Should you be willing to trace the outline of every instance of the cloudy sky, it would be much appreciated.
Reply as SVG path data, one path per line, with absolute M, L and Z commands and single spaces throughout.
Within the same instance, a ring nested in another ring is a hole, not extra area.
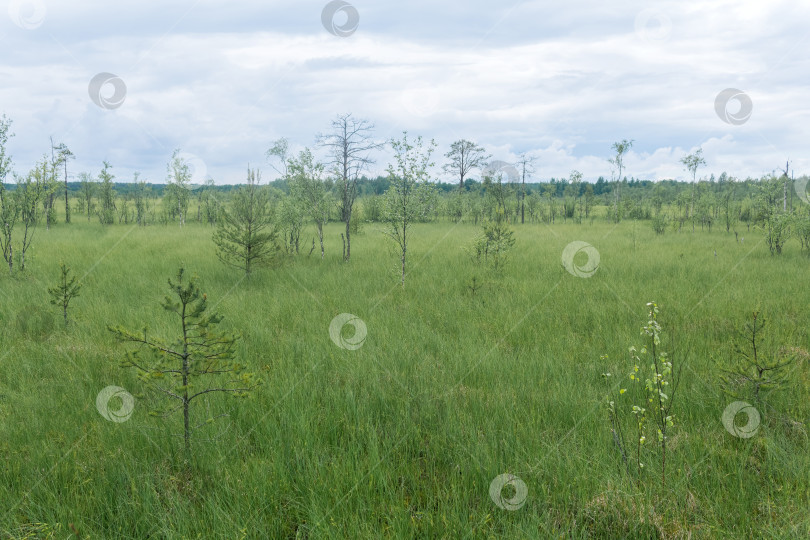
M 408 133 L 436 139 L 438 166 L 452 141 L 465 137 L 480 143 L 496 159 L 510 162 L 523 152 L 538 156 L 536 180 L 567 176 L 575 168 L 593 182 L 600 174 L 610 178 L 611 143 L 625 138 L 636 141 L 626 163 L 628 175 L 649 179 L 687 178 L 679 159 L 701 146 L 708 162 L 702 173 L 760 176 L 792 160 L 797 176 L 810 172 L 810 92 L 810 2 L 794 0 L 631 1 L 445 0 L 396 2 L 359 0 L 334 4 L 325 1 L 221 0 L 0 0 L 0 86 L 0 112 L 12 118 L 15 135 L 9 144 L 16 172 L 25 173 L 49 147 L 49 138 L 65 143 L 77 155 L 70 171 L 97 174 L 103 160 L 111 162 L 118 181 L 130 180 L 134 171 L 150 182 L 164 182 L 171 152 L 179 147 L 195 167 L 195 181 L 209 176 L 219 183 L 241 183 L 247 164 L 263 168 L 265 180 L 275 177 L 264 155 L 274 139 L 286 136 L 295 150 L 312 145 L 338 113 L 349 112 L 373 122 L 380 140 Z M 382 151 L 372 173 L 383 173 L 390 156 Z M 437 166 L 435 176 L 451 181 Z

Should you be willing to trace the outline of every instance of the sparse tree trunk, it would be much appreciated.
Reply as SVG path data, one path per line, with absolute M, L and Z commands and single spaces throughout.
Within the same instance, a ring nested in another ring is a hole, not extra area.
M 342 198 L 341 203 L 341 216 L 346 225 L 344 261 L 349 262 L 351 253 L 350 242 L 350 224 L 353 205 L 357 196 L 357 183 L 361 172 L 374 162 L 369 156 L 370 152 L 381 148 L 382 144 L 374 142 L 371 136 L 374 125 L 364 120 L 358 120 L 352 117 L 351 113 L 339 115 L 332 123 L 333 133 L 329 135 L 318 135 L 319 145 L 328 147 L 332 154 L 331 164 L 339 179 Z
M 70 223 L 71 215 L 70 217 L 69 195 L 68 186 L 67 163 L 67 159 L 64 160 L 65 194 L 65 206 L 66 214 L 65 223 Z
M 321 254 L 321 258 L 324 259 L 324 254 L 325 254 L 324 250 L 323 235 L 323 225 L 320 223 L 318 223 L 317 227 L 319 239 Z
M 350 239 L 350 218 L 346 220 L 346 228 L 344 244 L 344 260 L 349 262 L 350 258 L 350 246 L 351 248 Z

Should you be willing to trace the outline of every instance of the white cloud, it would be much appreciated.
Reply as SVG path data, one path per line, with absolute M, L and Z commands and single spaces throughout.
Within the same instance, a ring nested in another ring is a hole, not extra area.
M 408 3 L 356 2 L 361 25 L 349 39 L 332 36 L 320 24 L 321 3 L 192 1 L 172 3 L 83 1 L 60 5 L 51 0 L 42 26 L 26 31 L 7 20 L 0 23 L 0 44 L 7 53 L 0 58 L 0 109 L 15 120 L 11 150 L 20 173 L 48 149 L 48 136 L 67 143 L 76 154 L 75 171 L 97 172 L 104 158 L 112 162 L 119 178 L 126 179 L 137 169 L 150 181 L 162 181 L 173 149 L 178 147 L 203 159 L 207 171 L 218 183 L 242 181 L 246 164 L 265 165 L 264 151 L 276 137 L 287 136 L 296 148 L 313 145 L 315 134 L 327 130 L 334 115 L 348 110 L 375 123 L 379 137 L 398 136 L 403 129 L 438 141 L 437 163 L 452 141 L 462 137 L 477 140 L 497 159 L 508 160 L 525 151 L 539 157 L 536 178 L 565 177 L 576 168 L 589 180 L 610 176 L 610 145 L 618 139 L 635 139 L 626 174 L 646 178 L 687 178 L 678 159 L 701 145 L 708 161 L 704 174 L 726 172 L 737 177 L 767 173 L 791 157 L 798 173 L 806 173 L 810 162 L 804 153 L 808 61 L 805 56 L 810 6 L 787 1 L 664 2 L 527 2 L 501 7 L 485 2 Z M 88 80 L 102 70 L 117 74 L 128 84 L 126 102 L 115 111 L 100 110 L 87 95 Z M 714 112 L 715 95 L 732 86 L 749 94 L 755 106 L 750 120 L 742 126 L 725 125 Z M 373 173 L 383 173 L 388 158 L 383 152 Z

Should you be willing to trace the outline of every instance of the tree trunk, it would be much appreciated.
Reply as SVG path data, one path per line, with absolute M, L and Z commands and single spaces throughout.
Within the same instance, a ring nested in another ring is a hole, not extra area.
M 184 440 L 185 462 L 187 467 L 190 463 L 191 452 L 190 443 L 190 436 L 189 413 L 189 404 L 186 391 L 183 400 L 184 424 Z M 184 381 L 186 381 L 186 375 L 184 372 Z
M 188 336 L 186 324 L 186 305 L 184 299 L 181 316 L 183 332 L 183 350 L 182 373 L 182 380 L 184 389 L 183 396 L 184 432 L 185 465 L 188 469 L 190 463 L 191 454 L 190 443 L 189 405 L 188 388 L 188 377 L 190 369 L 189 363 L 188 340 Z
M 68 182 L 67 173 L 65 169 L 65 204 L 66 214 L 65 223 L 70 223 L 70 210 L 69 205 Z
M 521 210 L 520 208 L 521 216 L 521 224 L 525 224 L 525 207 L 524 209 L 525 201 L 525 178 L 522 183 L 521 194 Z
M 402 247 L 402 257 L 401 261 L 402 265 L 401 284 L 404 289 L 405 283 L 406 256 L 407 249 L 406 236 L 406 226 L 403 226 Z
M 346 229 L 345 238 L 344 245 L 345 243 L 344 257 L 344 261 L 348 262 L 350 259 L 350 229 L 351 211 L 347 214 L 346 225 Z
M 323 226 L 322 224 L 318 224 L 318 232 L 321 251 L 321 258 L 324 259 L 324 253 L 323 232 Z

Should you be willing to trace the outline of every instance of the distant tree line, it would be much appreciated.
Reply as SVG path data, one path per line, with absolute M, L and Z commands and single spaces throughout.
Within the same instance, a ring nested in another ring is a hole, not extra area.
M 311 242 L 310 254 L 317 249 L 324 258 L 324 226 L 332 221 L 342 223 L 342 259 L 351 259 L 351 239 L 366 222 L 381 223 L 400 252 L 400 275 L 404 286 L 411 225 L 418 222 L 444 221 L 470 223 L 482 228 L 484 259 L 488 260 L 489 246 L 511 246 L 510 225 L 530 223 L 581 223 L 603 218 L 616 223 L 628 219 L 649 221 L 656 233 L 720 229 L 739 238 L 739 227 L 760 227 L 773 254 L 779 255 L 786 241 L 793 237 L 810 254 L 810 214 L 806 193 L 796 193 L 796 186 L 807 186 L 807 177 L 794 178 L 789 162 L 777 172 L 761 178 L 737 179 L 724 172 L 718 176 L 698 174 L 706 164 L 701 148 L 679 159 L 691 181 L 639 179 L 628 175 L 624 159 L 635 141 L 625 139 L 613 144 L 605 165 L 611 169 L 611 180 L 601 177 L 589 183 L 578 170 L 567 176 L 540 181 L 535 176 L 537 158 L 523 154 L 513 164 L 494 160 L 483 147 L 465 138 L 453 142 L 437 164 L 431 156 L 438 145 L 404 133 L 402 138 L 380 141 L 374 138 L 374 124 L 345 113 L 332 120 L 329 131 L 317 135 L 314 146 L 293 155 L 285 137 L 272 142 L 265 156 L 281 178 L 262 184 L 260 171 L 250 168 L 245 185 L 217 185 L 212 178 L 193 185 L 191 165 L 177 148 L 167 163 L 164 183 L 146 183 L 136 171 L 130 182 L 116 179 L 113 165 L 105 160 L 97 173 L 77 173 L 72 182 L 69 163 L 75 157 L 66 144 L 50 140 L 50 148 L 26 175 L 14 172 L 7 144 L 12 135 L 10 118 L 0 116 L 0 252 L 10 271 L 25 269 L 26 255 L 41 224 L 48 230 L 59 223 L 70 224 L 80 218 L 103 225 L 130 224 L 139 226 L 202 223 L 218 229 L 213 235 L 221 260 L 250 272 L 254 267 L 272 263 L 277 254 L 298 255 Z M 394 162 L 388 164 L 386 176 L 368 177 L 376 153 L 386 146 L 394 152 Z M 454 180 L 445 182 L 430 175 L 437 165 Z M 306 226 L 314 225 L 316 237 L 304 238 Z M 318 148 L 325 159 L 316 158 Z

